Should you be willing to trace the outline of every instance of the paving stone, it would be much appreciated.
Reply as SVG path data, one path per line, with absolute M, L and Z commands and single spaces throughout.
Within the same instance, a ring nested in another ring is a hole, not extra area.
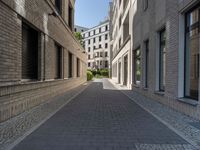
M 112 84 L 105 80 L 98 80 L 89 86 L 80 94 L 36 130 L 15 147 L 14 150 L 26 150 L 30 148 L 34 150 L 43 150 L 47 148 L 54 150 L 60 149 L 79 150 L 85 149 L 102 150 L 108 149 L 113 150 L 121 150 L 119 149 L 128 150 L 159 150 L 157 149 L 166 150 L 177 150 L 186 150 L 185 146 L 190 149 L 194 149 L 194 147 L 171 130 L 138 105 L 117 89 L 113 89 Z

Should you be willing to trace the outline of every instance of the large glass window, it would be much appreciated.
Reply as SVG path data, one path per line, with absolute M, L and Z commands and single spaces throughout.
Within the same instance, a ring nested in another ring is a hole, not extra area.
M 198 92 L 199 74 L 199 46 L 200 38 L 199 34 L 200 28 L 199 30 L 200 20 L 200 7 L 198 7 L 186 14 L 186 39 L 185 58 L 185 97 L 188 97 L 193 99 L 198 100 Z
M 134 81 L 136 85 L 140 85 L 141 81 L 141 51 L 142 50 L 138 49 L 134 51 Z
M 165 29 L 161 31 L 160 32 L 160 56 L 159 61 L 160 59 L 159 66 L 160 64 L 159 69 L 159 90 L 161 91 L 165 91 L 166 77 L 166 33 Z

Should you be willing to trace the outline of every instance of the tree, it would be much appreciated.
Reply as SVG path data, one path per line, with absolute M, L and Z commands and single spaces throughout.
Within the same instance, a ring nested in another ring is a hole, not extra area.
M 80 43 L 83 47 L 84 46 L 83 43 L 83 38 L 80 32 L 76 32 L 74 33 L 76 38 Z

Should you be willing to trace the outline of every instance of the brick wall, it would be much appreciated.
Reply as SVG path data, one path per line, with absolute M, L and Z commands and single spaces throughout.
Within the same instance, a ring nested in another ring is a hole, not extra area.
M 4 121 L 42 103 L 51 97 L 64 92 L 81 84 L 86 81 L 86 73 L 87 63 L 86 65 L 87 58 L 83 51 L 84 51 L 73 35 L 72 31 L 68 28 L 68 0 L 65 1 L 63 7 L 67 7 L 63 11 L 63 15 L 55 17 L 56 16 L 48 15 L 55 11 L 54 2 L 50 0 L 33 0 L 29 1 L 21 0 L 1 0 L 0 3 L 0 75 L 0 122 Z M 39 44 L 39 74 L 38 81 L 34 82 L 26 82 L 22 81 L 21 73 L 22 67 L 21 63 L 22 61 L 22 22 L 25 22 L 35 29 L 40 33 Z M 54 79 L 55 69 L 54 65 L 55 57 L 55 42 L 63 47 L 63 58 L 62 62 L 63 66 L 63 79 L 57 80 Z M 72 53 L 74 58 L 79 58 L 81 62 L 81 77 L 77 78 L 76 75 L 76 63 L 73 64 L 74 75 L 72 79 L 68 79 L 68 52 Z M 74 7 L 74 1 L 70 0 L 73 7 Z
M 179 86 L 179 71 L 180 59 L 179 52 L 181 48 L 179 43 L 180 39 L 185 37 L 180 37 L 180 16 L 185 14 L 180 13 L 181 11 L 184 12 L 186 11 L 196 4 L 199 1 L 185 0 L 176 1 L 172 0 L 165 0 L 161 1 L 159 0 L 155 0 L 151 3 L 149 3 L 148 9 L 145 11 L 143 10 L 142 1 L 138 1 L 137 6 L 137 11 L 133 18 L 132 45 L 133 45 L 132 49 L 134 50 L 140 46 L 142 53 L 142 83 L 140 87 L 133 85 L 133 90 L 134 90 L 146 96 L 154 99 L 160 102 L 192 117 L 199 119 L 200 115 L 199 101 L 196 107 L 186 103 L 181 102 L 177 99 L 180 99 L 179 92 L 180 88 L 184 88 Z M 158 56 L 159 48 L 159 40 L 158 33 L 164 26 L 166 30 L 166 52 L 166 88 L 164 93 L 158 91 L 158 79 L 159 77 L 158 72 L 159 60 Z M 144 88 L 145 82 L 145 58 L 143 54 L 145 50 L 144 41 L 149 39 L 149 73 L 148 71 L 149 79 L 149 89 Z

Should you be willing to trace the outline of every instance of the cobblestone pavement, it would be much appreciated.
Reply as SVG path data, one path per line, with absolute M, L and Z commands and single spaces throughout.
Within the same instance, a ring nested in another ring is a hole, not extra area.
M 200 149 L 200 122 L 197 120 L 185 115 L 170 108 L 160 103 L 159 103 L 155 100 L 153 100 L 142 95 L 138 93 L 133 91 L 127 90 L 127 88 L 120 86 L 116 84 L 111 80 L 109 80 L 115 87 L 116 88 L 121 91 L 135 102 L 146 110 L 151 113 L 157 118 L 161 120 L 163 122 L 169 127 L 176 131 L 179 134 L 189 141 L 194 145 Z
M 0 124 L 0 150 L 9 149 L 10 146 L 26 134 L 29 134 L 26 132 L 31 132 L 30 130 L 36 127 L 46 119 L 51 116 L 63 106 L 67 103 L 80 92 L 84 90 L 87 86 L 87 84 L 84 84 L 76 88 L 72 89 L 65 93 L 50 99 L 45 103 L 34 108 L 28 111 L 23 113 L 20 115 L 5 122 Z
M 25 138 L 22 142 L 15 147 L 14 150 L 195 150 L 195 148 L 171 130 L 142 108 L 121 92 L 113 88 L 111 84 L 107 80 L 102 84 L 101 80 L 100 80 L 93 83 L 89 86 L 79 95 L 70 102 L 52 117 L 31 134 Z

